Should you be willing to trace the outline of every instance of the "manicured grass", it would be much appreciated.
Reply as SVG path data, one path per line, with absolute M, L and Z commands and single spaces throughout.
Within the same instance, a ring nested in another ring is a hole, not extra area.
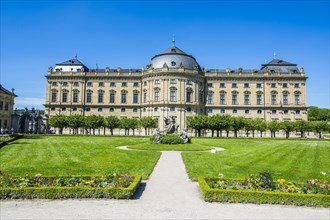
M 131 145 L 143 143 L 150 139 L 140 137 L 136 138 L 101 136 L 60 136 L 56 135 L 50 136 L 33 135 L 26 136 L 6 146 L 0 150 L 0 170 L 11 175 L 26 175 L 24 174 L 34 175 L 38 173 L 45 175 L 102 175 L 110 173 L 116 170 L 126 173 L 141 175 L 145 180 L 150 175 L 160 156 L 159 152 L 126 151 L 115 149 L 116 146 L 127 145 Z
M 210 150 L 213 148 L 211 147 L 203 145 L 203 143 L 181 144 L 174 145 L 166 144 L 159 144 L 161 143 L 155 144 L 148 143 L 144 143 L 142 144 L 130 145 L 127 147 L 133 149 L 146 150 L 165 151 L 203 151 Z
M 330 148 L 329 141 L 307 140 L 284 140 L 262 139 L 228 139 L 194 138 L 192 141 L 197 144 L 203 144 L 206 146 L 216 146 L 225 148 L 226 150 L 215 154 L 198 152 L 194 153 L 190 152 L 182 152 L 183 158 L 188 174 L 191 179 L 196 180 L 200 176 L 217 176 L 221 173 L 230 178 L 242 178 L 247 177 L 251 174 L 257 174 L 260 172 L 267 171 L 273 174 L 274 178 L 282 178 L 294 181 L 304 181 L 308 179 L 321 178 L 320 171 L 330 174 Z

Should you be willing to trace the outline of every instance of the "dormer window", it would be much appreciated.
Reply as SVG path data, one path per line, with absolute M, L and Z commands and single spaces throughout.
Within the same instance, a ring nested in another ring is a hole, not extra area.
M 176 49 L 173 48 L 172 50 L 171 48 L 171 52 L 176 52 Z
M 171 66 L 176 66 L 176 62 L 172 61 L 171 64 Z

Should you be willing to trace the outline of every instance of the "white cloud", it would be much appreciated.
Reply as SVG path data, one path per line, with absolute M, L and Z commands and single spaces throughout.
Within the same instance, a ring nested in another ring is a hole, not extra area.
M 44 108 L 43 104 L 45 103 L 45 99 L 41 98 L 27 97 L 19 97 L 15 98 L 15 108 L 21 109 L 26 107 L 30 108 L 29 109 L 33 107 L 37 109 L 44 109 Z

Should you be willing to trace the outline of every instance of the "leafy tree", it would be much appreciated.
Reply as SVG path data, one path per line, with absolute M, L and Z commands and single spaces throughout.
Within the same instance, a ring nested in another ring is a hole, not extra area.
M 324 108 L 319 108 L 316 106 L 310 106 L 308 110 L 308 120 L 311 121 L 330 121 L 330 109 Z
M 111 135 L 113 135 L 113 131 L 115 128 L 119 128 L 120 126 L 120 119 L 118 117 L 114 116 L 109 116 L 105 118 L 105 126 L 110 129 Z
M 130 120 L 127 118 L 121 118 L 120 121 L 120 128 L 124 129 L 125 131 L 125 135 L 129 135 L 130 124 Z
M 195 115 L 197 116 L 190 117 L 187 121 L 187 126 L 191 128 L 196 130 L 199 138 L 201 135 L 201 130 L 206 129 L 208 125 L 208 119 L 206 115 Z
M 86 116 L 85 119 L 85 127 L 89 129 L 91 134 L 91 131 L 93 131 L 93 135 L 95 135 L 95 129 L 99 129 L 100 127 L 104 126 L 104 120 L 102 116 L 92 115 L 88 116 Z
M 255 119 L 256 129 L 256 130 L 260 132 L 260 137 L 262 137 L 263 131 L 264 133 L 267 129 L 267 124 L 264 120 L 260 119 Z
M 146 117 L 140 119 L 140 123 L 141 127 L 143 127 L 145 130 L 145 134 L 147 137 L 147 130 L 148 132 L 148 136 L 150 133 L 150 129 L 152 128 L 156 128 L 157 126 L 157 121 L 150 116 Z
M 207 119 L 207 126 L 206 128 L 211 130 L 212 136 L 213 138 L 214 136 L 214 131 L 217 130 L 218 126 L 217 122 L 218 123 L 217 117 L 218 119 L 217 115 L 211 115 L 213 116 L 208 116 Z
M 59 114 L 61 115 L 56 115 L 50 118 L 48 122 L 49 125 L 56 128 L 59 128 L 59 133 L 62 134 L 63 134 L 63 128 L 64 128 L 68 127 L 68 123 L 67 116 L 63 115 Z
M 223 130 L 227 131 L 226 132 L 226 136 L 229 137 L 229 132 L 232 126 L 232 119 L 233 117 L 231 115 L 227 114 L 226 115 L 222 115 L 221 119 L 221 123 L 223 127 Z M 222 137 L 222 130 L 220 130 L 220 133 Z
M 323 121 L 318 121 L 320 122 L 315 122 L 314 127 L 315 131 L 319 134 L 319 138 L 322 138 L 322 132 L 325 131 L 329 130 L 330 128 L 330 124 L 327 123 L 329 122 Z
M 234 132 L 234 136 L 237 137 L 237 132 L 242 129 L 243 129 L 245 125 L 245 121 L 244 117 L 240 116 L 238 117 L 232 117 L 232 122 L 231 127 L 232 125 L 232 129 Z
M 253 119 L 245 119 L 244 128 L 246 133 L 246 137 L 247 137 L 249 136 L 249 132 L 253 130 L 253 138 L 254 136 L 254 132 L 255 128 L 254 124 Z
M 78 134 L 78 129 L 83 127 L 84 125 L 84 121 L 85 121 L 83 116 L 81 115 L 71 115 L 67 117 L 68 125 L 69 128 L 72 128 L 73 132 L 73 134 Z
M 281 129 L 280 126 L 279 122 L 275 121 L 271 121 L 267 123 L 267 127 L 271 132 L 271 137 L 274 138 L 276 137 L 276 132 L 280 130 Z
M 300 132 L 301 134 L 301 138 L 305 137 L 305 132 L 309 131 L 310 129 L 311 131 L 311 123 L 307 121 L 303 120 L 298 121 L 294 122 L 295 124 L 295 131 Z
M 290 132 L 294 131 L 295 130 L 295 126 L 294 122 L 286 121 L 280 123 L 280 127 L 284 132 L 285 130 L 286 136 L 286 138 L 289 138 L 290 136 Z
M 129 121 L 129 126 L 131 130 L 132 128 L 133 134 L 134 136 L 135 134 L 135 129 L 139 128 L 140 124 L 138 119 L 136 118 L 130 118 Z

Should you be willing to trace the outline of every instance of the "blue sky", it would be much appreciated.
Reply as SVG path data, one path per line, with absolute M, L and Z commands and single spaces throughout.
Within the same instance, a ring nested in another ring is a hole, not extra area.
M 16 100 L 16 108 L 33 107 L 43 109 L 46 90 L 46 82 L 45 77 L 48 67 L 72 58 L 76 55 L 88 68 L 105 67 L 140 68 L 147 65 L 151 57 L 171 46 L 172 34 L 175 34 L 176 44 L 179 48 L 194 56 L 202 67 L 209 68 L 260 68 L 261 64 L 271 60 L 275 51 L 278 58 L 297 64 L 304 69 L 309 78 L 307 82 L 307 106 L 313 105 L 329 108 L 329 1 L 136 1 L 1 1 L 1 55 L 0 80 L 2 85 L 8 89 L 14 88 L 19 97 Z

